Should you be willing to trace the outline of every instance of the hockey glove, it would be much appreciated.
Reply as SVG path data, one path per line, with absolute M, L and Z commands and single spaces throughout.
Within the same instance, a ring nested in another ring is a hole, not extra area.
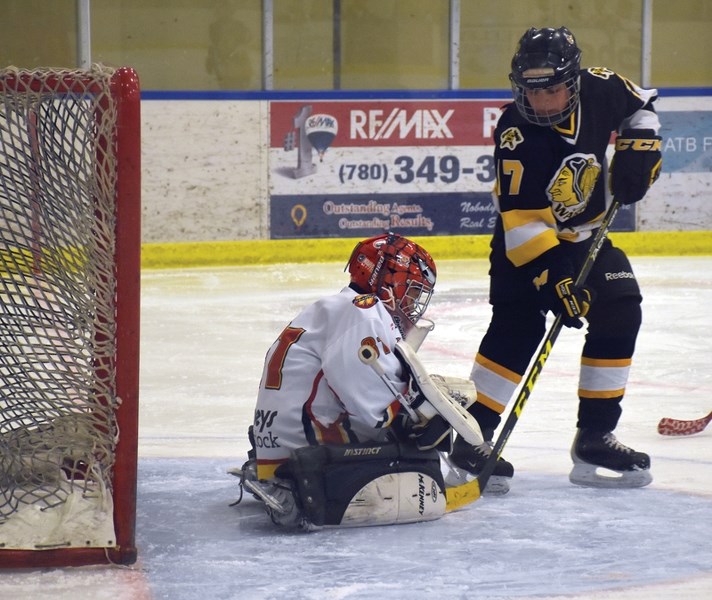
M 433 373 L 430 377 L 432 381 L 439 390 L 466 409 L 476 402 L 477 396 L 477 392 L 473 380 L 449 376 L 445 376 Z
M 442 416 L 437 415 L 426 421 L 422 421 L 418 423 L 413 423 L 409 416 L 404 415 L 403 430 L 409 440 L 414 443 L 419 450 L 424 451 L 430 450 L 434 448 L 442 452 L 451 452 L 453 439 L 452 431 L 452 427 Z
M 541 306 L 545 310 L 549 310 L 556 315 L 561 315 L 562 324 L 567 327 L 572 327 L 578 329 L 584 325 L 581 319 L 587 315 L 594 298 L 594 294 L 592 290 L 584 286 L 580 287 L 575 286 L 571 274 L 571 270 L 564 261 L 564 266 L 559 268 L 551 267 L 546 267 L 533 278 L 533 283 L 540 295 Z
M 616 200 L 623 204 L 632 204 L 642 199 L 649 188 L 659 176 L 662 164 L 661 143 L 661 137 L 656 135 L 653 129 L 626 129 L 616 138 L 615 153 L 610 168 L 610 189 Z
M 408 384 L 408 389 L 404 396 L 411 409 L 415 412 L 419 421 L 415 422 L 404 408 L 400 410 L 394 422 L 394 429 L 398 438 L 403 441 L 414 443 L 419 450 L 424 451 L 435 448 L 443 452 L 450 452 L 452 448 L 453 434 L 452 426 L 440 415 L 435 412 L 416 382 L 414 377 L 411 377 Z

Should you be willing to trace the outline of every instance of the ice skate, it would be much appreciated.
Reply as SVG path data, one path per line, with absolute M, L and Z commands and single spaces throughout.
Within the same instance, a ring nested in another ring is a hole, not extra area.
M 457 485 L 456 480 L 460 479 L 459 484 L 471 480 L 479 474 L 492 452 L 492 442 L 486 442 L 477 446 L 471 445 L 459 437 L 455 440 L 453 451 L 448 457 L 447 462 L 454 472 L 450 477 L 446 477 L 446 485 Z M 510 482 L 514 472 L 512 464 L 500 457 L 496 463 L 495 468 L 486 485 L 483 493 L 490 495 L 504 495 L 510 490 Z
M 613 433 L 583 429 L 579 429 L 572 445 L 571 454 L 574 465 L 569 476 L 570 481 L 577 485 L 588 487 L 613 488 L 630 488 L 643 487 L 651 483 L 650 458 L 647 454 L 635 451 L 619 442 Z
M 301 525 L 302 518 L 295 501 L 290 482 L 281 480 L 267 481 L 262 481 L 257 478 L 255 459 L 249 459 L 242 467 L 229 469 L 228 473 L 240 479 L 240 497 L 231 506 L 239 504 L 242 499 L 242 488 L 246 489 L 258 501 L 263 504 L 265 510 L 274 523 L 289 527 Z

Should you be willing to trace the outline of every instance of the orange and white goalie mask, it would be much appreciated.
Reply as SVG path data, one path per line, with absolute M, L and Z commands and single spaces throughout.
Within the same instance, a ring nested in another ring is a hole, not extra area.
M 352 287 L 363 293 L 373 293 L 383 302 L 404 337 L 423 315 L 431 299 L 436 279 L 436 266 L 429 253 L 413 241 L 394 233 L 386 233 L 368 239 L 357 244 L 346 266 L 346 270 L 350 273 Z

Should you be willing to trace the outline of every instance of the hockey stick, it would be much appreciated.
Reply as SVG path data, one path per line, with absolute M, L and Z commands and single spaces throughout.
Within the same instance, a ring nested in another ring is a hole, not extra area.
M 661 435 L 672 436 L 681 436 L 692 435 L 703 431 L 712 420 L 712 411 L 707 416 L 694 420 L 682 420 L 666 417 L 662 418 L 658 424 L 658 431 Z
M 376 373 L 403 407 L 414 422 L 419 422 L 420 418 L 403 395 L 387 377 L 382 367 L 378 362 L 378 356 L 374 348 L 369 345 L 365 344 L 359 348 L 359 358 L 362 363 L 371 367 Z
M 524 381 L 518 396 L 504 424 L 490 455 L 478 476 L 472 481 L 450 489 L 448 496 L 448 510 L 452 510 L 473 502 L 479 498 L 494 470 L 498 459 L 513 430 L 521 415 L 523 409 L 531 394 L 533 388 L 551 352 L 553 346 L 563 326 L 561 315 L 557 315 L 544 339 Z M 619 203 L 614 199 L 603 219 L 575 281 L 575 286 L 581 286 L 585 282 L 601 248 L 606 239 L 610 227 L 619 209 Z

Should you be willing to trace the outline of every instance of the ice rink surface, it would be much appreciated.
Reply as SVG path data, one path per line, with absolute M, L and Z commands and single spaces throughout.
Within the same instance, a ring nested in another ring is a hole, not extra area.
M 347 284 L 342 264 L 282 265 L 144 272 L 142 278 L 142 348 L 137 539 L 140 560 L 131 568 L 103 567 L 0 572 L 0 598 L 26 599 L 307 600 L 458 598 L 475 599 L 705 600 L 712 597 L 712 429 L 688 438 L 663 438 L 655 429 L 662 416 L 694 420 L 712 409 L 712 258 L 631 258 L 644 294 L 644 319 L 617 436 L 624 443 L 651 455 L 654 481 L 648 488 L 631 490 L 579 489 L 568 482 L 570 444 L 574 434 L 579 355 L 584 333 L 566 328 L 559 337 L 503 455 L 516 466 L 511 492 L 503 497 L 486 497 L 439 520 L 420 524 L 287 534 L 276 531 L 251 496 L 231 507 L 238 494 L 237 481 L 225 471 L 244 462 L 248 446 L 247 435 L 265 352 L 287 322 L 306 304 Z M 489 320 L 486 260 L 441 261 L 436 293 L 426 316 L 437 323 L 418 354 L 431 372 L 466 377 Z

